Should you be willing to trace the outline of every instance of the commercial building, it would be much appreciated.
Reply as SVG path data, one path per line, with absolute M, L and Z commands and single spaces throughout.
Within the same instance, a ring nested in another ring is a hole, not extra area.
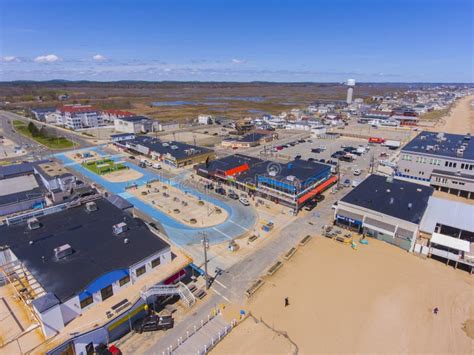
M 433 188 L 414 183 L 376 175 L 370 175 L 339 201 L 335 213 L 335 224 L 355 231 L 364 235 L 388 242 L 408 251 L 412 251 L 419 233 L 419 225 L 427 207 L 429 198 L 433 192 Z
M 247 148 L 256 146 L 270 142 L 274 140 L 278 139 L 278 135 L 275 131 L 257 130 L 256 131 L 246 134 L 241 137 L 235 138 L 230 138 L 224 139 L 221 143 L 222 147 L 227 148 Z
M 66 128 L 73 130 L 88 128 L 97 127 L 103 124 L 103 121 L 99 111 L 91 106 L 89 105 L 81 105 L 65 105 L 57 109 L 58 116 L 57 117 L 57 124 Z
M 210 149 L 175 141 L 164 142 L 155 138 L 144 136 L 138 136 L 134 139 L 121 141 L 114 143 L 119 147 L 133 151 L 159 161 L 176 168 L 183 167 L 189 165 L 196 164 L 211 160 L 215 157 L 214 151 Z
M 331 173 L 331 169 L 329 165 L 311 161 L 297 160 L 284 164 L 274 162 L 239 154 L 218 159 L 195 167 L 197 174 L 206 178 L 224 183 L 252 194 L 292 208 L 297 211 L 315 196 L 328 188 L 338 180 Z
M 147 275 L 158 272 L 173 260 L 170 247 L 166 242 L 150 231 L 146 224 L 120 209 L 104 198 L 99 198 L 92 202 L 75 207 L 71 207 L 37 218 L 29 218 L 26 223 L 0 226 L 0 251 L 2 263 L 0 270 L 17 289 L 21 297 L 40 321 L 44 335 L 48 337 L 60 332 L 64 327 L 85 312 L 135 284 Z M 103 317 L 101 312 L 96 317 L 96 319 Z
M 37 121 L 46 121 L 46 116 L 49 114 L 56 112 L 56 108 L 33 108 L 35 109 L 31 109 L 31 113 Z
M 420 237 L 415 248 L 415 251 L 433 258 L 441 260 L 448 264 L 451 262 L 456 267 L 460 266 L 472 272 L 474 267 L 474 205 L 464 203 L 431 196 L 428 202 L 428 206 L 420 224 Z
M 159 123 L 148 118 L 143 116 L 125 116 L 123 117 L 118 117 L 114 119 L 114 127 L 115 131 L 125 133 L 133 133 L 133 134 L 150 132 L 159 131 Z
M 423 131 L 416 137 L 401 149 L 400 158 L 396 175 L 399 178 L 415 181 L 433 186 L 438 190 L 447 192 L 464 197 L 474 199 L 474 143 L 472 143 L 470 134 L 463 135 L 438 133 Z
M 32 163 L 24 163 L 13 165 L 0 167 L 0 216 L 6 216 L 15 213 L 32 209 L 41 208 L 48 205 L 66 200 L 75 192 L 76 187 L 76 177 L 67 171 L 55 161 L 46 160 Z

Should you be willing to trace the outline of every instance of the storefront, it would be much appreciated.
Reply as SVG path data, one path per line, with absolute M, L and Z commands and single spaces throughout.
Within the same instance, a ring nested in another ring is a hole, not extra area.
M 348 229 L 353 230 L 359 233 L 361 231 L 363 222 L 363 216 L 358 214 L 347 211 L 346 210 L 338 209 L 336 216 L 335 223 L 340 226 Z

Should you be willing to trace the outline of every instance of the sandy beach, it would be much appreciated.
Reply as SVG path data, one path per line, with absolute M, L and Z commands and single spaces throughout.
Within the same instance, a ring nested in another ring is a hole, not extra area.
M 246 306 L 255 318 L 288 336 L 301 353 L 472 353 L 474 349 L 474 334 L 472 330 L 474 319 L 474 279 L 466 272 L 454 269 L 434 260 L 425 260 L 382 242 L 371 239 L 368 246 L 359 245 L 357 250 L 328 239 L 317 237 L 304 247 L 300 247 L 296 255 L 273 276 L 266 279 L 266 283 L 248 302 Z M 261 324 L 254 324 L 246 320 L 220 344 L 213 350 L 214 354 L 225 353 L 291 353 L 291 343 Z M 284 298 L 289 297 L 290 306 L 284 307 Z M 432 309 L 439 306 L 440 312 L 434 316 Z M 462 330 L 466 324 L 470 331 Z
M 462 98 L 456 102 L 450 111 L 447 116 L 443 117 L 435 126 L 434 130 L 436 131 L 448 133 L 464 134 L 469 133 L 474 134 L 474 109 L 471 103 L 474 99 L 474 95 L 470 95 Z

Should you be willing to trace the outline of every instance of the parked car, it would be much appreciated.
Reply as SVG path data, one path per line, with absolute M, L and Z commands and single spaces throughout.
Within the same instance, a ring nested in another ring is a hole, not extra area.
M 135 158 L 136 157 L 132 155 L 128 157 L 130 158 L 128 159 L 134 160 Z
M 159 169 L 157 170 L 162 169 L 161 164 L 159 163 L 153 163 L 153 168 L 155 169 Z
M 345 179 L 343 184 L 344 184 L 345 187 L 350 187 L 351 185 L 351 180 L 349 179 Z
M 141 162 L 137 165 L 141 168 L 146 168 L 146 164 L 143 162 Z
M 174 319 L 170 316 L 164 317 L 152 314 L 136 321 L 132 326 L 134 331 L 138 333 L 153 331 L 161 330 L 165 330 L 173 328 L 174 324 Z
M 359 169 L 355 169 L 353 173 L 356 177 L 357 176 L 361 175 L 361 170 Z
M 234 200 L 238 200 L 239 198 L 239 197 L 235 192 L 231 191 L 228 193 L 228 197 Z
M 214 189 L 214 185 L 211 183 L 210 183 L 206 185 L 205 184 L 204 188 L 209 190 L 213 190 Z
M 311 161 L 315 161 L 315 159 L 313 158 L 309 158 L 306 160 Z
M 249 206 L 250 204 L 250 203 L 246 198 L 242 197 L 240 197 L 239 200 L 241 204 L 245 206 Z
M 301 155 L 296 155 L 294 159 L 297 160 L 301 159 Z
M 215 189 L 215 192 L 218 194 L 222 195 L 226 195 L 226 192 L 224 188 L 220 187 L 219 187 Z
M 314 209 L 317 205 L 318 202 L 316 200 L 312 199 L 308 202 L 307 202 L 305 206 L 304 205 L 304 209 L 307 211 L 310 211 Z
M 324 195 L 320 194 L 316 195 L 313 199 L 317 202 L 319 203 L 323 201 L 324 201 L 325 197 Z

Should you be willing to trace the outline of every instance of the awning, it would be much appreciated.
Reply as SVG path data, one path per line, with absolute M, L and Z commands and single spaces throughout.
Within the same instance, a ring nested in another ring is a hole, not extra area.
M 304 195 L 297 200 L 298 204 L 300 204 L 315 196 L 329 187 L 329 186 L 337 181 L 337 176 L 332 176 L 332 177 L 316 187 L 312 190 Z
M 391 236 L 395 236 L 395 232 L 396 226 L 370 218 L 367 217 L 364 222 L 363 225 L 365 227 Z
M 441 234 L 437 233 L 433 233 L 430 242 L 433 243 L 443 246 L 462 251 L 470 253 L 470 243 L 467 241 L 462 239 L 456 238 Z

